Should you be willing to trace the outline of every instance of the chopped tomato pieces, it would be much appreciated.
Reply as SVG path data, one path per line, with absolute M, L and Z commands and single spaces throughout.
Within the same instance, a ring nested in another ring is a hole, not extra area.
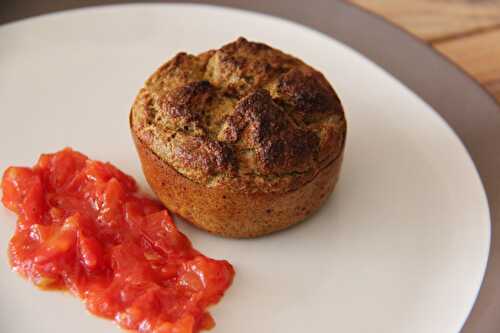
M 12 167 L 5 171 L 2 183 L 4 206 L 18 214 L 16 231 L 9 244 L 9 257 L 13 269 L 40 287 L 46 289 L 68 289 L 83 300 L 90 311 L 98 316 L 114 319 L 120 327 L 142 333 L 192 333 L 215 326 L 213 319 L 207 311 L 207 307 L 218 302 L 231 283 L 234 275 L 233 267 L 226 261 L 210 259 L 195 250 L 186 236 L 179 231 L 167 211 L 156 201 L 138 196 L 136 182 L 111 164 L 89 160 L 85 155 L 68 149 L 52 154 L 43 154 L 34 168 Z

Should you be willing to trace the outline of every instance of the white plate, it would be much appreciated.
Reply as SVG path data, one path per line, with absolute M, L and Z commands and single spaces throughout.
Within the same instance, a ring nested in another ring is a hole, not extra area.
M 147 76 L 163 62 L 181 50 L 198 52 L 219 46 L 241 35 L 253 40 L 263 41 L 296 55 L 323 72 L 336 88 L 346 107 L 349 129 L 345 162 L 336 192 L 321 211 L 307 222 L 287 231 L 256 240 L 228 240 L 211 236 L 179 221 L 179 227 L 189 235 L 196 247 L 211 256 L 228 259 L 236 266 L 237 274 L 233 285 L 220 304 L 213 308 L 218 333 L 275 332 L 409 333 L 418 332 L 457 333 L 470 311 L 481 283 L 488 256 L 490 229 L 487 201 L 475 167 L 458 138 L 433 110 L 394 78 L 362 56 L 336 41 L 302 26 L 265 15 L 214 7 L 187 5 L 133 5 L 80 10 L 45 16 L 0 27 L 0 107 L 1 113 L 0 170 L 12 165 L 32 165 L 39 154 L 71 146 L 96 159 L 109 160 L 145 184 L 129 133 L 127 115 L 134 96 Z M 112 323 L 87 315 L 80 301 L 60 293 L 40 292 L 8 269 L 5 250 L 15 222 L 14 215 L 0 208 L 0 331 L 11 333 L 38 332 L 107 333 L 120 331 Z

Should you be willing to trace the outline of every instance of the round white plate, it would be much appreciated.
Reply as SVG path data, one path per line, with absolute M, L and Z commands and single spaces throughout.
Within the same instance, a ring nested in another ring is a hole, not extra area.
M 33 165 L 40 153 L 51 152 L 70 146 L 100 160 L 108 160 L 132 175 L 146 188 L 128 128 L 128 111 L 136 93 L 151 72 L 178 51 L 198 52 L 219 46 L 241 35 L 253 40 L 262 41 L 295 55 L 322 71 L 335 87 L 346 107 L 349 128 L 346 154 L 340 181 L 334 194 L 320 212 L 303 224 L 284 232 L 254 240 L 231 240 L 215 237 L 179 222 L 179 226 L 192 240 L 195 246 L 210 256 L 229 259 L 238 271 L 233 285 L 220 303 L 212 308 L 217 324 L 214 333 L 314 332 L 457 333 L 470 311 L 481 283 L 488 256 L 490 229 L 489 211 L 482 185 L 471 159 L 455 134 L 431 108 L 387 73 L 351 49 L 317 32 L 296 24 L 264 15 L 215 7 L 191 5 L 129 5 L 78 10 L 35 18 L 0 27 L 0 134 L 1 171 L 9 165 Z M 2 208 L 0 212 L 0 331 L 11 333 L 38 332 L 107 333 L 120 331 L 112 323 L 87 314 L 79 300 L 62 293 L 39 291 L 9 270 L 6 257 L 7 243 L 14 229 L 15 216 Z

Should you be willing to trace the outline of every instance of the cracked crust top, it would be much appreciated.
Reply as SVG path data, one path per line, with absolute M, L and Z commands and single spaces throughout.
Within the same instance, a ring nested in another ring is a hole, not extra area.
M 239 39 L 216 50 L 212 50 L 196 56 L 180 53 L 162 66 L 148 79 L 134 102 L 131 113 L 131 126 L 135 135 L 166 163 L 191 180 L 209 186 L 227 186 L 230 190 L 255 192 L 281 192 L 295 189 L 313 179 L 319 171 L 339 157 L 343 150 L 346 131 L 346 124 L 340 100 L 323 75 L 298 59 L 266 45 Z

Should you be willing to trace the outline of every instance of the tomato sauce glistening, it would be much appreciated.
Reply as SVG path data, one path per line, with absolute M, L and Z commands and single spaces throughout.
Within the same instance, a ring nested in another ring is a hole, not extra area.
M 209 305 L 217 303 L 231 283 L 234 273 L 233 267 L 227 262 L 208 258 L 194 249 L 185 235 L 178 231 L 169 214 L 158 202 L 138 195 L 135 181 L 112 165 L 89 159 L 83 155 L 68 148 L 54 154 L 43 154 L 33 168 L 11 167 L 6 170 L 2 180 L 3 204 L 18 215 L 16 230 L 9 244 L 9 257 L 13 269 L 32 281 L 36 286 L 46 289 L 68 289 L 83 300 L 90 312 L 102 317 L 114 319 L 121 328 L 143 333 L 190 333 L 212 328 L 215 323 L 206 309 Z

